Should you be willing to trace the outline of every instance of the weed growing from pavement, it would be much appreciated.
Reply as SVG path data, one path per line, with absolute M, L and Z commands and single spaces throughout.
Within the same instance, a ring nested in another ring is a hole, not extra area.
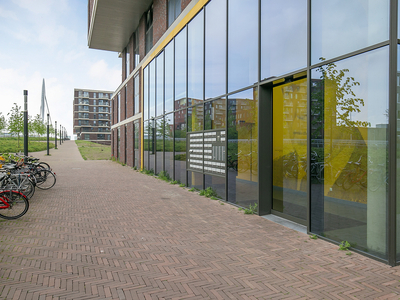
M 315 234 L 314 234 L 309 237 L 312 239 L 318 239 L 318 236 Z
M 255 205 L 249 205 L 249 208 L 247 208 L 244 210 L 244 214 L 255 214 L 257 212 L 257 208 L 258 204 L 256 203 L 253 204 Z
M 339 250 L 346 251 L 351 247 L 351 244 L 347 241 L 342 241 L 339 245 Z

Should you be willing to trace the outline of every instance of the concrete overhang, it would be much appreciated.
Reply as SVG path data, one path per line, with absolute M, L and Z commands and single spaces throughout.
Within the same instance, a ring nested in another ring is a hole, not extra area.
M 88 34 L 88 44 L 89 48 L 119 52 L 122 52 L 128 43 L 131 35 L 135 31 L 144 12 L 148 10 L 153 1 L 151 0 L 95 0 L 93 4 L 92 14 L 90 20 L 90 26 Z

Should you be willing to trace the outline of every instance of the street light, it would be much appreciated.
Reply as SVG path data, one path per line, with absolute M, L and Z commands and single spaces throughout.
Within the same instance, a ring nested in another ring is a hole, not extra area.
M 49 112 L 47 115 L 47 155 L 49 155 Z

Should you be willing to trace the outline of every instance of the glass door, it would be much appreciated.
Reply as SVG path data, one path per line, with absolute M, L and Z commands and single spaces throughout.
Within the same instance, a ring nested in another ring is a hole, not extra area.
M 295 220 L 306 220 L 307 216 L 307 78 L 302 79 L 279 85 L 273 88 L 273 174 L 273 198 L 272 207 L 273 211 L 292 217 Z

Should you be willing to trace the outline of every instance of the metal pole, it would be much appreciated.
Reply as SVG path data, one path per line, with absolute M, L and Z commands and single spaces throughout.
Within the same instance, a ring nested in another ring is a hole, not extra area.
M 62 135 L 61 137 L 62 127 L 60 123 L 60 129 L 59 134 L 60 146 L 62 143 Z
M 28 91 L 26 90 L 24 90 L 24 129 L 24 156 L 28 156 L 28 105 L 27 101 L 28 95 Z
M 55 149 L 57 149 L 57 121 L 55 121 Z
M 47 155 L 51 155 L 49 153 L 49 112 L 47 115 Z

